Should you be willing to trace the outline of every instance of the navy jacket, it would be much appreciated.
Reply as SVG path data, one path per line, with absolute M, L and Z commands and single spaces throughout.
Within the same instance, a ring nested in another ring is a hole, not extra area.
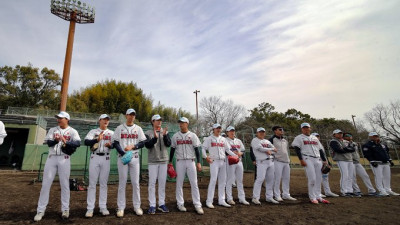
M 362 149 L 363 149 L 364 156 L 371 162 L 372 161 L 381 161 L 382 163 L 386 163 L 390 161 L 391 161 L 391 159 L 389 153 L 389 149 L 387 146 L 387 145 L 380 143 L 376 143 L 372 141 L 368 141 L 368 142 L 364 144 Z

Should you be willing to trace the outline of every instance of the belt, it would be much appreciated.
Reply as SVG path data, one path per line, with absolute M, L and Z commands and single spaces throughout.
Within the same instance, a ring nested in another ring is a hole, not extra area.
M 94 153 L 94 152 L 91 154 L 95 154 L 99 156 L 109 155 L 109 153 Z
M 321 158 L 319 157 L 309 155 L 303 154 L 303 156 L 306 156 L 314 158 Z

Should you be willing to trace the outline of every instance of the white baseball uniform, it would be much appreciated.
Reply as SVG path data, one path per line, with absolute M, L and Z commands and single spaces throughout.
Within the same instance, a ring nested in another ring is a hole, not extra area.
M 274 145 L 277 151 L 274 155 L 275 156 L 274 165 L 274 172 L 275 170 L 274 177 L 275 177 L 274 182 L 274 198 L 281 198 L 280 185 L 282 181 L 282 198 L 286 198 L 290 197 L 290 167 L 289 162 L 290 164 L 289 151 L 289 143 L 285 138 L 274 135 L 274 136 L 268 140 Z
M 6 133 L 4 124 L 1 120 L 0 123 L 0 145 L 2 145 L 5 137 L 7 136 L 7 133 Z
M 201 207 L 200 196 L 198 185 L 196 168 L 195 161 L 196 156 L 194 147 L 200 147 L 200 141 L 195 133 L 189 131 L 185 133 L 179 131 L 172 136 L 171 143 L 171 148 L 175 148 L 176 168 L 177 177 L 176 180 L 176 198 L 178 206 L 184 206 L 183 189 L 183 184 L 186 174 L 187 174 L 190 182 L 192 199 L 193 203 L 195 207 Z
M 271 200 L 273 197 L 274 173 L 275 173 L 274 162 L 274 158 L 273 154 L 269 155 L 268 156 L 267 152 L 272 152 L 275 148 L 271 142 L 266 139 L 260 139 L 256 137 L 252 139 L 251 144 L 256 161 L 257 169 L 257 176 L 253 188 L 253 198 L 259 200 L 260 198 L 261 188 L 264 181 L 266 182 L 266 199 Z
M 237 185 L 238 197 L 240 201 L 245 201 L 245 194 L 243 184 L 243 173 L 244 169 L 243 168 L 242 157 L 240 157 L 240 161 L 236 164 L 231 165 L 227 162 L 228 166 L 226 190 L 227 200 L 233 200 L 232 190 L 232 186 L 235 182 L 236 180 Z M 231 147 L 231 151 L 235 153 L 239 151 L 244 153 L 245 152 L 245 148 L 241 140 L 236 138 L 233 139 L 233 140 L 228 137 L 227 136 L 226 140 Z
M 316 200 L 320 198 L 321 194 L 321 189 L 322 171 L 321 173 L 322 163 L 321 158 L 319 150 L 323 149 L 322 145 L 316 136 L 312 135 L 308 136 L 303 134 L 299 134 L 301 135 L 296 136 L 292 144 L 293 147 L 297 147 L 301 149 L 302 159 L 306 162 L 307 166 L 305 166 L 306 175 L 308 180 L 308 192 L 310 200 Z
M 96 186 L 99 179 L 100 190 L 99 199 L 99 209 L 107 209 L 107 185 L 109 176 L 110 168 L 110 151 L 112 150 L 105 146 L 106 143 L 110 143 L 114 132 L 108 129 L 104 130 L 98 128 L 90 130 L 85 139 L 85 144 L 88 145 L 87 142 L 97 143 L 97 150 L 91 151 L 89 169 L 89 183 L 87 195 L 87 209 L 92 211 L 95 207 L 96 195 Z M 101 132 L 103 132 L 103 139 L 98 142 L 96 141 Z
M 49 130 L 45 138 L 50 148 L 49 149 L 48 157 L 44 167 L 43 176 L 42 186 L 38 203 L 37 212 L 45 212 L 49 199 L 49 195 L 51 186 L 56 175 L 58 173 L 61 190 L 61 200 L 62 204 L 61 209 L 63 211 L 69 210 L 70 192 L 70 185 L 69 181 L 70 173 L 70 156 L 62 152 L 61 148 L 64 142 L 55 142 L 55 138 L 62 136 L 66 139 L 67 143 L 72 142 L 80 142 L 81 140 L 77 131 L 71 127 L 68 126 L 67 128 L 63 129 L 58 126 Z M 48 143 L 52 142 L 52 144 Z
M 208 189 L 207 203 L 212 205 L 215 191 L 215 186 L 218 179 L 218 203 L 221 204 L 225 203 L 226 205 L 225 198 L 226 174 L 226 166 L 225 162 L 226 156 L 225 152 L 231 155 L 236 155 L 230 150 L 231 148 L 225 138 L 221 136 L 216 137 L 213 134 L 205 138 L 203 144 L 202 148 L 203 158 L 207 157 L 206 151 L 210 152 L 209 153 L 209 157 L 214 161 L 210 165 L 210 181 Z
M 117 205 L 119 210 L 124 210 L 126 206 L 126 186 L 129 170 L 133 191 L 133 195 L 132 197 L 134 209 L 139 209 L 141 204 L 140 195 L 140 187 L 139 183 L 140 175 L 140 171 L 139 150 L 136 148 L 131 150 L 133 153 L 133 158 L 127 165 L 123 165 L 121 159 L 121 155 L 119 155 L 117 164 L 118 164 L 119 181 Z M 146 140 L 146 138 L 142 129 L 142 128 L 135 124 L 131 126 L 124 124 L 120 124 L 116 129 L 112 137 L 112 142 L 118 141 L 123 151 L 128 145 L 137 145 L 138 143 Z

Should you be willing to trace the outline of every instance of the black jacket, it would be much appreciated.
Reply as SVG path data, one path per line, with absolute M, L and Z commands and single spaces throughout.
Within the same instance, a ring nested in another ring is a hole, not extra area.
M 384 163 L 391 161 L 391 159 L 389 153 L 389 149 L 387 146 L 387 145 L 380 143 L 376 143 L 373 141 L 368 141 L 368 142 L 364 144 L 362 148 L 363 150 L 364 155 L 370 162 L 373 161 L 380 161 Z

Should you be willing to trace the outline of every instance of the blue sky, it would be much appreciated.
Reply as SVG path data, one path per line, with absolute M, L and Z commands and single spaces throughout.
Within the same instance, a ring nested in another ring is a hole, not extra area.
M 398 24 L 400 20 L 400 0 L 372 1 L 361 0 L 343 1 L 315 1 L 197 0 L 121 0 L 117 1 L 101 0 L 84 1 L 96 7 L 96 20 L 94 24 L 78 24 L 76 28 L 69 92 L 106 79 L 133 81 L 157 102 L 170 106 L 180 107 L 195 114 L 195 99 L 194 90 L 200 90 L 200 98 L 206 96 L 222 96 L 250 109 L 262 102 L 269 102 L 282 112 L 294 108 L 318 118 L 327 117 L 350 119 L 352 114 L 360 118 L 377 103 L 386 103 L 399 98 L 400 70 L 400 30 Z M 0 66 L 26 65 L 29 61 L 36 67 L 50 67 L 62 75 L 69 22 L 50 14 L 50 0 L 0 1 Z

